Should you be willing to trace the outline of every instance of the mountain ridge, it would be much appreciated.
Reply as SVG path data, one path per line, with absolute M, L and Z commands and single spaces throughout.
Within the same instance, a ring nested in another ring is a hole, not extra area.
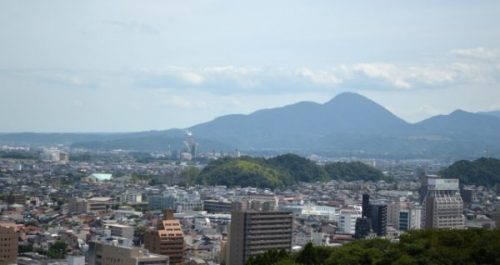
M 201 152 L 222 149 L 229 150 L 237 149 L 248 152 L 272 152 L 276 153 L 293 152 L 308 154 L 316 153 L 328 156 L 344 156 L 348 155 L 365 156 L 398 157 L 454 157 L 465 158 L 480 155 L 485 148 L 500 156 L 500 119 L 488 114 L 457 110 L 445 115 L 437 115 L 416 123 L 410 123 L 400 118 L 373 100 L 355 93 L 342 93 L 324 103 L 305 101 L 280 107 L 258 110 L 248 114 L 233 114 L 221 116 L 209 121 L 183 129 L 116 134 L 102 136 L 85 134 L 79 135 L 62 134 L 65 143 L 77 148 L 105 150 L 114 149 L 166 150 L 167 145 L 182 149 L 182 142 L 186 131 L 191 131 L 199 142 Z M 17 142 L 30 143 L 29 135 L 11 134 L 0 134 L 0 143 Z M 57 139 L 53 139 L 47 136 L 46 142 L 39 140 L 31 142 L 47 144 L 57 143 Z M 44 135 L 34 134 L 34 139 L 44 138 Z

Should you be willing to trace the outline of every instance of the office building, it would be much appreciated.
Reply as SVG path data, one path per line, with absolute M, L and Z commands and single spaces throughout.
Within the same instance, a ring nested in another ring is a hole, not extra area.
M 451 229 L 463 229 L 465 226 L 465 219 L 463 213 L 463 202 L 459 190 L 459 180 L 457 179 L 429 178 L 427 184 L 427 192 L 424 198 L 422 208 L 422 222 L 423 228 L 431 228 L 438 229 L 442 228 Z
M 356 223 L 356 219 L 361 218 L 361 214 L 359 211 L 352 209 L 341 209 L 340 212 L 338 224 L 338 229 L 340 233 L 349 234 L 355 235 Z
M 109 227 L 111 236 L 125 238 L 132 240 L 134 237 L 134 227 L 126 225 L 116 224 L 109 225 Z
M 375 234 L 376 233 L 378 237 L 379 236 L 385 236 L 387 233 L 387 205 L 385 204 L 370 204 L 370 206 L 371 212 L 370 210 L 372 228 Z
M 282 249 L 290 251 L 292 244 L 292 234 L 293 218 L 291 212 L 282 211 L 266 210 L 273 207 L 266 207 L 266 203 L 260 205 L 264 205 L 264 210 L 255 208 L 260 204 L 254 203 L 250 209 L 245 209 L 232 211 L 229 238 L 228 262 L 225 264 L 238 265 L 243 265 L 251 257 L 265 252 L 272 249 Z
M 170 263 L 175 265 L 184 263 L 185 244 L 184 237 L 180 222 L 174 218 L 172 211 L 166 210 L 164 213 L 164 218 L 158 222 L 157 229 L 146 233 L 145 238 L 145 247 L 153 253 L 155 253 L 168 256 L 170 259 Z
M 370 218 L 370 198 L 369 194 L 363 194 L 362 197 L 362 217 L 365 217 Z
M 203 209 L 208 212 L 211 213 L 230 213 L 232 208 L 232 204 L 230 201 L 214 200 L 204 200 L 203 203 Z
M 18 241 L 17 228 L 15 223 L 6 223 L 0 222 L 0 264 L 6 264 L 15 263 L 17 258 L 18 248 Z
M 89 242 L 88 261 L 89 265 L 169 265 L 169 257 L 164 255 L 152 254 L 148 250 L 141 248 L 121 245 L 116 241 L 108 242 L 107 241 Z
M 421 207 L 418 205 L 403 205 L 399 212 L 399 219 L 398 226 L 397 228 L 401 231 L 413 230 L 422 228 L 421 227 Z

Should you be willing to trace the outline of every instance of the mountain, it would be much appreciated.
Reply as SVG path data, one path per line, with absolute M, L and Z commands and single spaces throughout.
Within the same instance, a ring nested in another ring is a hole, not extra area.
M 439 115 L 425 120 L 415 125 L 421 132 L 435 134 L 446 135 L 452 137 L 469 136 L 479 136 L 483 137 L 488 136 L 498 136 L 500 129 L 500 120 L 494 116 L 478 113 L 472 113 L 461 110 L 457 110 L 448 115 Z
M 482 112 L 480 113 L 483 114 L 494 116 L 500 118 L 500 110 L 498 111 Z
M 292 150 L 300 150 L 307 146 L 316 145 L 318 139 L 334 134 L 392 135 L 409 130 L 411 126 L 407 123 L 376 103 L 360 95 L 352 93 L 344 93 L 324 104 L 309 102 L 302 102 L 280 108 L 261 110 L 248 115 L 230 115 L 221 117 L 209 122 L 197 125 L 189 129 L 196 135 L 200 135 L 218 141 L 225 141 L 244 149 L 250 150 L 269 149 L 279 150 L 283 149 Z
M 79 148 L 102 150 L 120 149 L 146 151 L 157 151 L 166 150 L 169 146 L 173 149 L 182 149 L 186 131 L 192 131 L 199 145 L 199 151 L 208 151 L 215 150 L 232 151 L 237 148 L 247 153 L 258 154 L 277 154 L 291 152 L 303 154 L 313 153 L 328 156 L 382 157 L 389 158 L 430 158 L 467 159 L 482 156 L 487 149 L 490 155 L 500 157 L 500 119 L 489 113 L 474 113 L 458 110 L 446 115 L 439 115 L 414 124 L 407 123 L 374 101 L 355 93 L 343 93 L 323 104 L 311 102 L 302 102 L 277 108 L 265 109 L 246 115 L 228 115 L 184 129 L 130 133 L 98 134 L 0 134 L 0 144 L 15 143 L 42 145 L 64 144 Z

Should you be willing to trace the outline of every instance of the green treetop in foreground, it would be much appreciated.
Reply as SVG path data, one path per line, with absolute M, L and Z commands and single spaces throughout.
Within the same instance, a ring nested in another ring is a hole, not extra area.
M 346 264 L 357 265 L 375 264 L 380 265 L 425 265 L 430 264 L 459 265 L 500 264 L 500 230 L 415 230 L 401 236 L 400 242 L 395 243 L 382 239 L 360 240 L 336 248 L 328 247 L 315 247 L 310 244 L 306 245 L 302 251 L 298 253 L 290 254 L 283 251 L 271 251 L 250 259 L 246 265 L 342 265 Z

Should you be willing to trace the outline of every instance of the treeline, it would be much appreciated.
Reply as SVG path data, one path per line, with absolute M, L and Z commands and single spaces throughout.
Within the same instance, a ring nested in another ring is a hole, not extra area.
M 487 264 L 500 264 L 500 230 L 481 230 L 416 230 L 401 236 L 400 242 L 395 243 L 382 239 L 360 240 L 336 248 L 326 247 L 315 247 L 310 244 L 306 245 L 302 251 L 293 254 L 283 251 L 271 251 L 252 258 L 245 264 L 250 265 L 339 265 L 343 264 L 358 265 L 366 265 L 370 264 L 379 265 L 392 265 L 457 264 L 468 264 L 472 265 Z
M 446 178 L 459 178 L 461 183 L 465 184 L 469 184 L 485 186 L 493 186 L 500 183 L 500 160 L 493 158 L 481 158 L 474 161 L 463 160 L 455 162 L 454 164 L 444 170 L 440 171 L 440 175 Z
M 294 154 L 287 154 L 267 159 L 251 157 L 232 158 L 228 157 L 222 158 L 211 162 L 200 172 L 190 168 L 188 173 L 184 174 L 187 185 L 201 184 L 208 185 L 247 186 L 269 188 L 285 187 L 300 182 L 310 182 L 335 180 L 390 180 L 382 172 L 361 162 L 351 162 L 347 163 L 341 162 L 328 164 L 324 166 L 318 165 L 312 161 Z

